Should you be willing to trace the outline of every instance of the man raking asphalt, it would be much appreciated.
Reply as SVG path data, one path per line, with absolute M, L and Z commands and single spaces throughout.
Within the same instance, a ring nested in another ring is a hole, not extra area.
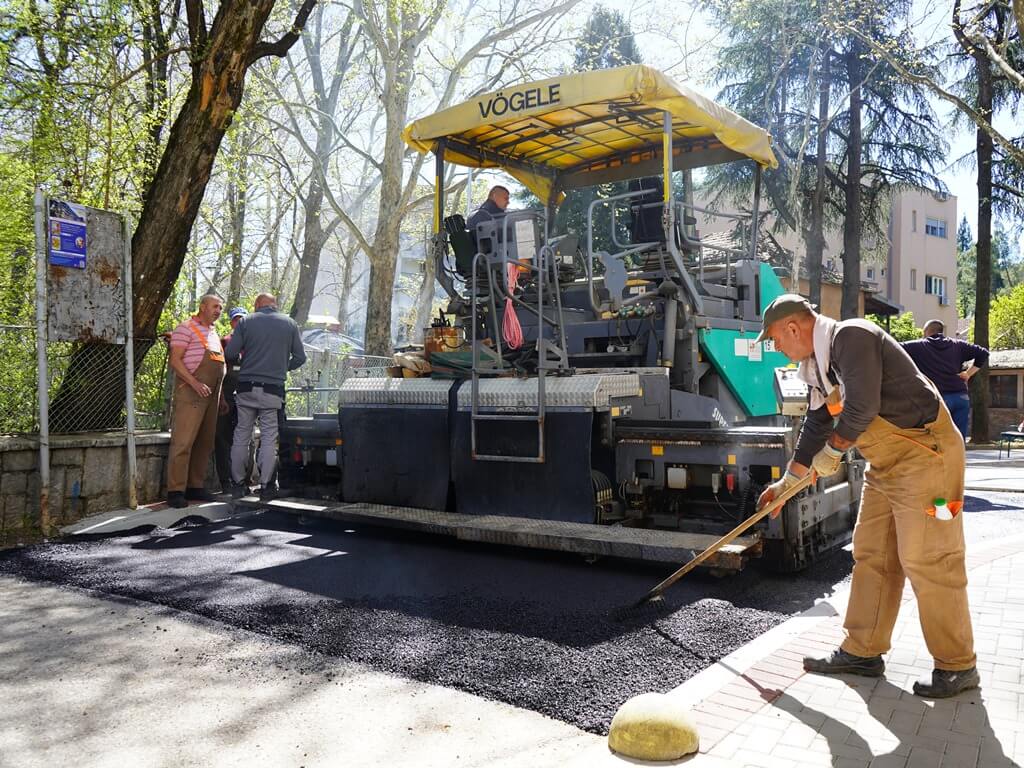
M 962 517 L 965 459 L 963 440 L 937 390 L 894 339 L 873 323 L 858 318 L 839 322 L 818 314 L 802 296 L 784 293 L 765 309 L 759 342 L 771 338 L 776 349 L 800 364 L 799 376 L 810 386 L 811 404 L 785 475 L 764 491 L 757 505 L 762 507 L 794 485 L 812 469 L 824 478 L 838 473 L 844 453 L 855 446 L 868 462 L 853 542 L 854 567 L 842 646 L 825 658 L 804 658 L 804 669 L 815 673 L 881 676 L 885 670 L 882 655 L 889 651 L 905 578 L 909 578 L 917 598 L 923 635 L 935 663 L 932 676 L 914 684 L 915 695 L 944 698 L 979 685 L 967 597 L 964 539 Z

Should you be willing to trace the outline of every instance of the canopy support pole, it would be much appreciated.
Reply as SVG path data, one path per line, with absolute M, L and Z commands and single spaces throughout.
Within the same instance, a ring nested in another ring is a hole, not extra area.
M 443 234 L 444 190 L 444 165 L 445 141 L 439 140 L 435 148 L 435 184 L 434 207 L 434 231 L 439 236 Z
M 704 310 L 702 298 L 686 268 L 676 243 L 675 228 L 675 204 L 672 185 L 673 159 L 673 139 L 672 116 L 671 111 L 665 110 L 663 114 L 663 132 L 662 143 L 663 165 L 663 191 L 664 209 L 662 219 L 668 252 L 695 310 L 695 314 L 702 315 Z
M 752 209 L 750 258 L 755 261 L 757 260 L 757 250 L 759 219 L 759 206 L 761 193 L 762 175 L 762 169 L 761 165 L 755 162 L 755 168 L 754 187 Z

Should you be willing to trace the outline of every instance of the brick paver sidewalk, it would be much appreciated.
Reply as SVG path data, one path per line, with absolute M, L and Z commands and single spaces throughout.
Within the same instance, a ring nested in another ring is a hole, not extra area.
M 883 678 L 808 675 L 801 670 L 803 655 L 829 652 L 842 640 L 842 616 L 827 617 L 747 669 L 735 671 L 735 678 L 693 707 L 701 739 L 700 753 L 683 762 L 696 768 L 715 767 L 800 768 L 825 765 L 846 768 L 953 767 L 958 768 L 1024 766 L 1024 539 L 1019 538 L 968 557 L 970 599 L 982 687 L 947 700 L 927 700 L 912 695 L 912 682 L 933 668 L 920 631 L 916 601 L 907 587 Z

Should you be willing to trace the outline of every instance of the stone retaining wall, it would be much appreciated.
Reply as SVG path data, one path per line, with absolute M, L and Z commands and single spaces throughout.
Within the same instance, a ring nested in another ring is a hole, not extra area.
M 50 491 L 49 502 L 50 520 L 53 525 L 65 525 L 90 514 L 127 506 L 128 501 L 126 436 L 118 433 L 92 433 L 76 435 L 50 436 Z M 34 437 L 0 437 L 0 543 L 14 543 L 21 536 L 38 530 L 39 504 L 38 440 Z M 137 494 L 139 505 L 163 499 L 169 434 L 165 432 L 147 432 L 136 435 L 137 477 Z

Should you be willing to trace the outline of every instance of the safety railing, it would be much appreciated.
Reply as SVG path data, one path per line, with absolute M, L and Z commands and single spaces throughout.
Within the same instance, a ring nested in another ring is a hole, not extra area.
M 307 361 L 304 366 L 290 374 L 286 389 L 286 414 L 293 417 L 310 416 L 316 413 L 337 413 L 339 405 L 339 390 L 344 381 L 353 377 L 364 377 L 373 378 L 386 377 L 394 363 L 392 357 L 341 353 L 307 348 Z

